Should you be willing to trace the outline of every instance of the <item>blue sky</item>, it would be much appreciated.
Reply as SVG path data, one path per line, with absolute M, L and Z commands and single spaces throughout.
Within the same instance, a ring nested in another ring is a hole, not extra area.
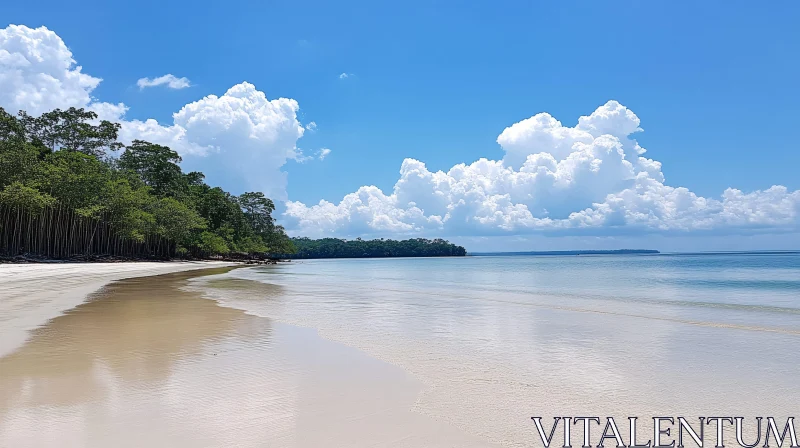
M 363 186 L 373 185 L 389 196 L 399 177 L 400 165 L 409 158 L 423 162 L 430 173 L 482 159 L 503 160 L 506 150 L 496 141 L 504 129 L 543 111 L 570 127 L 612 99 L 636 114 L 644 131 L 630 136 L 648 151 L 644 156 L 661 162 L 665 185 L 687 188 L 699 197 L 718 199 L 729 186 L 749 193 L 782 184 L 790 194 L 800 188 L 798 141 L 796 135 L 800 31 L 800 3 L 772 1 L 768 6 L 751 2 L 473 2 L 281 2 L 42 2 L 34 8 L 19 2 L 4 6 L 0 25 L 45 26 L 61 38 L 85 73 L 102 80 L 90 95 L 101 102 L 125 103 L 127 120 L 152 118 L 169 125 L 175 111 L 210 94 L 220 95 L 245 80 L 271 99 L 290 98 L 298 102 L 297 119 L 301 126 L 313 121 L 318 127 L 295 141 L 306 157 L 330 148 L 325 160 L 287 161 L 279 167 L 286 174 L 285 197 L 309 207 L 323 199 L 335 204 Z M 386 236 L 415 233 L 463 237 L 496 237 L 496 242 L 522 235 L 561 235 L 531 224 L 476 231 L 434 223 L 419 225 L 410 218 L 398 218 L 401 225 L 381 225 L 376 212 L 360 226 L 313 226 L 321 214 L 303 210 L 301 220 L 307 233 Z M 779 226 L 714 224 L 714 235 L 765 233 L 794 234 L 797 228 L 797 198 L 791 196 Z M 176 90 L 161 87 L 138 89 L 137 79 L 169 74 L 190 79 L 192 87 Z M 186 158 L 188 166 L 195 164 L 220 184 L 236 186 L 236 172 L 214 173 L 214 165 Z M 611 234 L 646 234 L 659 241 L 675 230 L 642 230 L 641 225 Z M 678 232 L 681 238 L 709 230 L 683 227 Z M 537 219 L 549 216 L 526 205 Z M 352 211 L 346 213 L 346 222 L 356 222 Z M 591 204 L 576 203 L 575 212 Z M 567 241 L 575 231 L 563 232 Z

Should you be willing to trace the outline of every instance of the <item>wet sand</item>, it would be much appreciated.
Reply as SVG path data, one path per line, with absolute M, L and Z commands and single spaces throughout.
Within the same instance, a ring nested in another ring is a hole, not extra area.
M 232 263 L 203 261 L 205 262 L 150 262 L 102 263 L 26 264 L 0 264 L 0 336 L 0 357 L 4 356 L 20 346 L 27 338 L 32 330 L 65 311 L 83 302 L 87 296 L 112 281 L 130 278 L 232 265 Z
M 319 337 L 315 330 L 291 326 L 222 306 L 186 286 L 188 278 L 224 272 L 228 267 L 197 272 L 186 272 L 116 281 L 93 293 L 86 302 L 65 311 L 34 330 L 26 342 L 0 359 L 0 446 L 19 447 L 52 446 L 72 447 L 143 446 L 195 447 L 250 446 L 291 447 L 485 447 L 490 445 L 449 425 L 411 411 L 423 386 L 401 369 L 368 356 L 358 350 Z M 282 294 L 281 286 L 243 280 L 210 282 L 212 288 L 232 289 L 243 295 L 268 301 Z M 39 282 L 37 297 L 51 297 L 60 289 L 57 283 Z M 19 305 L 24 292 L 6 285 L 0 284 L 3 300 L 11 293 Z M 0 317 L 10 321 L 14 308 L 0 308 Z M 86 280 L 86 290 L 94 285 Z

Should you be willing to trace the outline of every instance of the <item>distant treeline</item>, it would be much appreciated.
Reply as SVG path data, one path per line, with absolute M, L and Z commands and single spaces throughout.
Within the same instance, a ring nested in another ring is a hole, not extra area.
M 0 108 L 0 258 L 35 257 L 62 259 L 86 259 L 108 257 L 141 258 L 204 257 L 233 254 L 286 254 L 295 251 L 291 241 L 272 216 L 275 204 L 261 193 L 253 192 L 235 196 L 217 187 L 208 186 L 201 172 L 183 173 L 179 165 L 181 157 L 168 147 L 137 140 L 126 146 L 116 140 L 121 125 L 99 120 L 95 113 L 81 109 L 55 110 L 34 118 L 22 111 L 15 117 Z M 118 158 L 110 154 L 124 149 Z
M 659 250 L 627 249 L 620 249 L 616 250 L 583 250 L 561 251 L 537 251 L 515 252 L 494 252 L 472 253 L 469 255 L 480 256 L 496 256 L 494 255 L 511 256 L 521 255 L 528 256 L 559 255 L 619 255 L 642 254 L 659 254 Z
M 296 253 L 283 255 L 282 257 L 296 259 L 329 258 L 368 258 L 391 257 L 431 257 L 454 256 L 466 256 L 465 248 L 441 239 L 430 240 L 421 238 L 404 240 L 376 239 L 372 240 L 363 240 L 359 238 L 354 240 L 347 240 L 331 238 L 316 239 L 302 238 L 292 238 L 291 241 L 296 249 Z

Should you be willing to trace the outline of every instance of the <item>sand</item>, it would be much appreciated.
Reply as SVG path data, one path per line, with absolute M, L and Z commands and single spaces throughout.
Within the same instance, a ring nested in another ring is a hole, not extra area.
M 487 443 L 449 425 L 411 411 L 423 385 L 400 368 L 375 359 L 354 348 L 320 338 L 315 330 L 288 325 L 222 306 L 186 285 L 189 278 L 199 275 L 214 275 L 231 269 L 222 267 L 196 272 L 182 272 L 150 277 L 136 276 L 207 267 L 182 264 L 0 266 L 0 331 L 7 354 L 0 358 L 0 446 L 123 447 L 343 447 L 488 447 Z M 261 300 L 277 300 L 282 291 L 273 285 L 244 281 L 213 284 Z M 6 335 L 11 335 L 21 342 L 8 345 Z
M 133 262 L 129 263 L 76 263 L 54 264 L 0 264 L 0 346 L 0 357 L 9 353 L 20 346 L 27 338 L 31 330 L 83 302 L 87 296 L 112 281 L 129 278 L 233 265 L 225 262 Z

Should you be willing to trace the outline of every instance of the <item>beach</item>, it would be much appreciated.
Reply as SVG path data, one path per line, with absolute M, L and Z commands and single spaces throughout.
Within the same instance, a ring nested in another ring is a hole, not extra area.
M 627 416 L 768 416 L 792 416 L 800 389 L 795 380 L 798 370 L 790 358 L 800 337 L 800 255 L 739 255 L 697 256 L 490 257 L 360 260 L 317 260 L 233 269 L 225 266 L 110 282 L 68 307 L 63 299 L 44 303 L 39 322 L 0 361 L 0 446 L 119 446 L 440 447 L 542 446 L 530 417 L 541 415 L 548 429 L 552 416 L 613 416 L 623 425 Z M 37 290 L 36 295 L 17 303 L 37 303 L 55 294 L 68 279 L 78 286 L 92 282 L 91 265 L 76 265 L 69 274 L 36 274 L 0 286 L 0 291 Z M 15 324 L 18 308 L 3 308 L 4 336 Z M 578 444 L 582 433 L 575 427 L 573 444 Z
M 351 446 L 444 447 L 485 447 L 492 446 L 447 424 L 411 411 L 423 385 L 400 368 L 367 356 L 359 350 L 321 338 L 315 330 L 292 326 L 222 306 L 185 287 L 190 278 L 221 275 L 231 267 L 200 264 L 132 265 L 0 266 L 4 275 L 13 270 L 15 279 L 2 275 L 3 300 L 13 296 L 17 308 L 4 307 L 4 338 L 40 319 L 39 326 L 14 339 L 27 339 L 0 358 L 0 446 L 28 447 L 41 446 L 82 447 L 130 446 L 179 447 L 267 446 L 286 447 Z M 268 299 L 280 292 L 256 281 L 222 281 L 227 290 Z M 36 305 L 36 311 L 14 321 L 24 304 Z M 91 290 L 85 301 L 78 297 Z
M 0 302 L 0 332 L 3 336 L 0 340 L 0 356 L 7 354 L 23 343 L 31 330 L 83 302 L 91 294 L 110 282 L 122 279 L 217 267 L 231 266 L 233 263 L 208 261 L 200 262 L 186 262 L 79 263 L 4 264 L 0 264 L 0 291 L 2 295 Z

